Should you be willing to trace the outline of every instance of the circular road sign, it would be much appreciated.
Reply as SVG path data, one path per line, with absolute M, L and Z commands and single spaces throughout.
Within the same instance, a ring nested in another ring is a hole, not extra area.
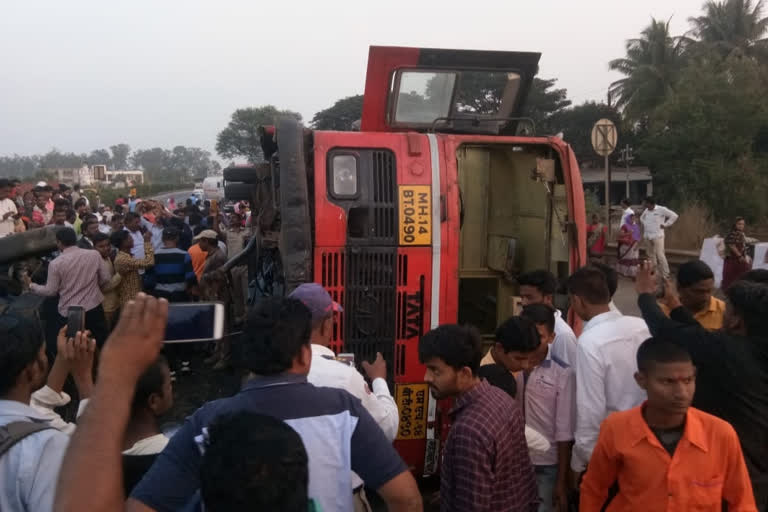
M 597 154 L 601 156 L 608 156 L 615 150 L 617 143 L 617 131 L 614 123 L 608 119 L 600 119 L 593 127 L 591 134 L 591 139 L 592 145 Z

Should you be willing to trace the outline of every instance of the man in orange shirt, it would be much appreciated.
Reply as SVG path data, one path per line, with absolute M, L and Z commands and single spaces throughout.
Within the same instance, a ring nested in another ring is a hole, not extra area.
M 600 512 L 608 497 L 611 486 L 618 481 L 618 492 L 605 509 L 609 512 L 645 510 L 664 511 L 706 510 L 720 512 L 724 500 L 731 512 L 757 511 L 750 481 L 737 435 L 727 422 L 691 407 L 695 386 L 695 368 L 688 353 L 681 347 L 663 338 L 649 338 L 639 348 L 637 354 L 638 371 L 635 375 L 638 385 L 647 392 L 647 401 L 639 407 L 610 415 L 602 424 L 600 434 L 581 487 L 580 512 Z
M 190 254 L 194 271 L 199 283 L 202 276 L 207 256 L 207 252 L 203 251 L 198 243 L 196 242 L 189 248 L 188 253 Z M 194 233 L 196 238 L 204 229 L 200 226 Z
M 725 302 L 712 295 L 715 285 L 714 275 L 710 267 L 704 262 L 700 260 L 691 260 L 680 265 L 677 274 L 677 286 L 681 303 L 705 329 L 712 331 L 722 328 L 726 306 Z M 664 303 L 658 303 L 665 315 L 670 316 L 670 310 Z

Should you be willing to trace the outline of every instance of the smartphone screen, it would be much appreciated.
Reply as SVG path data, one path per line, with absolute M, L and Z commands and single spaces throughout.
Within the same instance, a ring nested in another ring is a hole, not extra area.
M 75 338 L 78 331 L 84 331 L 85 315 L 84 308 L 80 306 L 70 306 L 68 310 L 66 337 L 69 338 Z
M 220 303 L 170 303 L 165 336 L 165 342 L 185 342 L 206 341 L 219 339 L 223 336 L 224 316 L 224 306 Z

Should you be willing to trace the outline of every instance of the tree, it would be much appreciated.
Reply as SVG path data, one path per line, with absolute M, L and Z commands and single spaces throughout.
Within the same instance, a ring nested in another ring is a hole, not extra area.
M 555 85 L 558 79 L 544 79 L 535 77 L 521 113 L 522 116 L 529 117 L 534 121 L 537 133 L 556 133 L 549 120 L 571 105 L 571 101 L 567 99 L 567 90 L 563 88 L 557 89 L 552 89 Z
M 244 157 L 250 162 L 256 162 L 264 160 L 257 129 L 261 126 L 274 124 L 276 118 L 284 116 L 293 117 L 301 122 L 302 117 L 299 113 L 288 110 L 279 110 L 271 105 L 259 107 L 251 107 L 237 110 L 232 114 L 231 119 L 226 128 L 217 135 L 216 151 L 224 158 Z
M 170 151 L 158 147 L 146 150 L 135 150 L 132 160 L 134 166 L 143 169 L 148 180 L 163 183 L 177 183 L 185 185 L 204 178 L 209 172 L 216 171 L 221 168 L 219 163 L 211 159 L 211 154 L 207 151 L 195 147 L 176 146 Z
M 654 178 L 654 187 L 659 194 L 672 200 L 701 201 L 709 207 L 717 219 L 728 219 L 740 214 L 754 219 L 768 213 L 764 200 L 768 187 L 768 157 L 754 152 L 755 142 L 763 130 L 768 114 L 768 105 L 763 94 L 768 84 L 765 68 L 755 61 L 732 56 L 724 60 L 716 58 L 702 59 L 692 63 L 682 72 L 677 87 L 658 108 L 651 113 L 648 134 L 638 150 L 650 167 Z
M 128 158 L 131 151 L 131 147 L 127 144 L 122 143 L 109 147 L 112 154 L 112 162 L 114 170 L 122 170 L 127 169 L 128 165 Z
M 169 157 L 169 152 L 159 147 L 148 149 L 141 149 L 134 152 L 131 159 L 134 167 L 142 169 L 145 173 L 146 177 L 148 181 L 166 182 L 172 182 L 172 177 L 167 174 L 166 162 Z
M 652 19 L 651 24 L 643 30 L 639 38 L 628 40 L 626 44 L 626 57 L 613 60 L 608 64 L 610 69 L 622 73 L 626 77 L 612 83 L 609 90 L 611 97 L 616 99 L 616 105 L 623 110 L 625 118 L 631 122 L 640 120 L 651 110 L 663 102 L 666 97 L 673 89 L 678 75 L 684 64 L 686 39 L 670 36 L 669 23 Z
M 62 153 L 54 147 L 53 149 L 41 157 L 40 158 L 40 169 L 47 170 L 61 168 L 79 168 L 87 161 L 88 157 L 84 154 Z
M 720 2 L 709 0 L 704 6 L 704 15 L 688 19 L 693 26 L 692 33 L 706 49 L 711 49 L 723 57 L 737 54 L 764 58 L 768 56 L 768 41 L 764 37 L 768 28 L 768 18 L 762 16 L 764 4 L 762 0 L 725 0 Z
M 40 169 L 40 156 L 36 155 L 30 156 L 23 156 L 15 154 L 12 156 L 6 157 L 0 156 L 0 176 L 9 177 L 16 177 L 21 179 L 28 178 L 33 178 Z
M 362 116 L 363 100 L 363 95 L 356 95 L 344 98 L 337 101 L 330 107 L 315 114 L 311 122 L 312 128 L 318 130 L 327 130 L 348 131 L 352 130 L 354 122 L 360 120 Z
M 111 156 L 109 152 L 105 149 L 98 149 L 91 152 L 87 159 L 87 164 L 92 166 L 93 165 L 103 165 L 110 166 L 112 162 Z

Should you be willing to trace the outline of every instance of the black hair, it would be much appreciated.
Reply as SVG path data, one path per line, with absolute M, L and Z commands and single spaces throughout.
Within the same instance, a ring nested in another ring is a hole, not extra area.
M 110 235 L 110 241 L 111 245 L 120 250 L 124 242 L 130 235 L 129 231 L 123 230 L 119 230 L 114 232 Z
M 81 206 L 87 206 L 87 203 L 85 198 L 81 197 L 75 201 L 74 206 L 75 209 L 79 208 Z
M 628 207 L 631 205 L 629 198 L 623 198 L 622 200 L 621 198 L 620 204 L 625 205 Z
M 80 190 L 80 184 L 76 183 L 75 183 L 73 187 L 75 191 L 76 190 Z
M 126 223 L 134 219 L 140 219 L 140 215 L 134 212 L 129 212 L 125 214 L 124 219 Z
M 601 262 L 593 262 L 591 265 L 595 267 L 603 273 L 606 279 L 606 284 L 607 284 L 609 293 L 611 298 L 614 296 L 618 288 L 618 274 L 614 267 Z
M 650 370 L 654 363 L 665 363 L 688 362 L 692 361 L 690 354 L 685 347 L 674 342 L 670 339 L 663 337 L 654 337 L 646 339 L 639 347 L 636 354 L 637 366 L 640 372 L 646 373 Z
M 205 227 L 201 225 L 197 225 L 196 227 L 195 225 L 192 231 L 193 231 L 193 235 L 196 236 L 200 234 L 201 232 L 205 230 Z
M 747 272 L 741 276 L 739 280 L 747 281 L 755 283 L 768 284 L 768 269 L 754 269 Z
M 69 210 L 71 206 L 71 204 L 68 200 L 63 198 L 59 198 L 54 201 L 54 211 L 61 210 Z
M 202 216 L 196 213 L 190 213 L 189 216 L 189 225 L 192 226 L 198 226 L 201 224 L 202 220 Z
M 497 364 L 481 365 L 477 372 L 479 377 L 487 380 L 490 384 L 503 390 L 513 398 L 516 398 L 517 386 L 515 377 L 504 366 Z
M 179 240 L 180 234 L 178 230 L 174 228 L 167 228 L 163 230 L 162 237 L 162 241 L 166 241 Z
M 105 240 L 109 241 L 110 240 L 110 236 L 102 232 L 97 232 L 99 233 L 94 234 L 90 241 L 92 241 L 94 245 L 100 242 Z
M 291 368 L 294 360 L 303 348 L 309 345 L 311 332 L 311 312 L 301 301 L 289 298 L 271 297 L 261 301 L 250 310 L 242 333 L 233 344 L 233 357 L 236 364 L 244 369 L 259 375 L 273 375 L 281 373 Z
M 551 306 L 547 304 L 529 304 L 523 307 L 521 315 L 526 318 L 527 318 L 537 325 L 541 324 L 546 326 L 550 332 L 554 333 L 555 325 L 555 309 Z
M 544 295 L 554 295 L 557 288 L 557 281 L 555 277 L 551 272 L 544 270 L 534 270 L 520 275 L 517 280 L 520 286 L 525 285 L 535 287 Z
M 534 351 L 540 346 L 540 338 L 534 322 L 528 318 L 519 316 L 513 316 L 501 324 L 496 330 L 495 335 L 496 341 L 501 344 L 505 353 L 512 351 L 525 353 Z
M 649 204 L 655 205 L 656 203 L 655 199 L 651 196 L 647 196 L 643 201 Z
M 728 299 L 735 312 L 742 318 L 748 335 L 753 336 L 762 336 L 768 328 L 768 285 L 750 281 L 739 280 L 733 283 L 725 292 Z
M 205 200 L 203 203 L 205 207 L 210 207 L 211 205 L 211 204 L 210 200 Z
M 680 288 L 687 288 L 701 281 L 709 279 L 714 279 L 714 275 L 712 269 L 704 262 L 700 260 L 692 260 L 679 265 L 677 273 L 677 283 Z
M 274 417 L 245 411 L 220 416 L 208 428 L 208 442 L 201 460 L 200 471 L 200 486 L 202 498 L 206 511 L 215 512 L 246 510 L 293 512 L 306 512 L 309 508 L 308 486 L 309 474 L 307 453 L 301 438 L 288 424 Z
M 56 238 L 60 243 L 66 247 L 70 247 L 77 244 L 77 236 L 73 228 L 63 227 L 56 230 Z
M 114 212 L 110 220 L 110 222 L 113 222 L 118 220 L 122 220 L 124 219 L 124 215 L 122 213 L 116 212 Z
M 479 332 L 476 328 L 469 326 L 462 326 L 454 324 L 448 324 L 437 327 L 421 337 L 418 347 L 419 359 L 422 364 L 433 358 L 440 358 L 449 366 L 457 370 L 467 366 L 472 370 L 473 374 L 477 374 L 482 356 L 482 340 Z
M 0 397 L 7 395 L 15 386 L 19 377 L 24 370 L 37 359 L 40 350 L 44 343 L 44 339 L 41 327 L 38 321 L 10 313 L 5 313 L 0 318 L 0 363 Z
M 83 219 L 83 223 L 85 224 L 94 221 L 98 223 L 99 222 L 98 218 L 95 214 L 91 213 L 87 213 Z
M 146 369 L 137 382 L 134 392 L 131 409 L 133 414 L 149 407 L 148 400 L 152 394 L 158 394 L 162 395 L 165 375 L 164 369 L 168 367 L 168 362 L 164 355 L 160 354 L 155 362 Z
M 609 304 L 611 296 L 605 275 L 599 268 L 589 265 L 576 270 L 567 280 L 567 286 L 568 292 L 572 295 L 580 297 L 590 304 Z
M 0 188 L 7 188 L 12 186 L 10 180 L 4 178 L 0 178 Z

